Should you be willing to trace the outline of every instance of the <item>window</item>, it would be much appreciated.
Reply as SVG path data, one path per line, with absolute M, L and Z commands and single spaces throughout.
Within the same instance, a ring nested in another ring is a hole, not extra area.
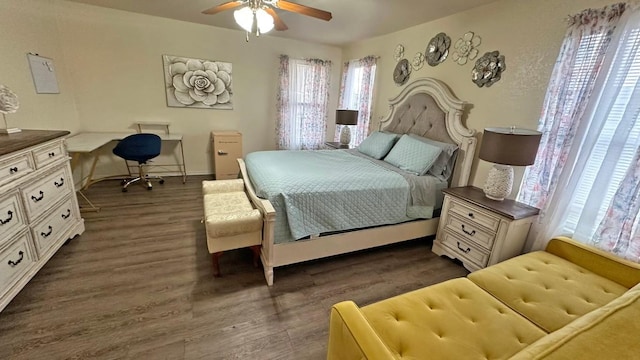
M 605 83 L 617 90 L 609 99 L 604 98 L 609 95 L 606 88 L 601 94 L 602 100 L 597 102 L 608 108 L 599 108 L 594 113 L 594 117 L 601 117 L 605 119 L 600 129 L 592 127 L 589 131 L 599 131 L 596 142 L 589 156 L 588 161 L 578 183 L 573 200 L 569 206 L 567 218 L 563 226 L 564 231 L 581 238 L 590 239 L 603 219 L 612 200 L 631 164 L 640 143 L 640 122 L 638 118 L 640 107 L 640 95 L 637 91 L 640 78 L 640 59 L 637 55 L 640 44 L 640 30 L 637 26 L 623 36 L 618 47 L 618 66 L 613 67 Z M 595 57 L 588 41 L 579 49 L 576 68 L 590 61 Z M 598 204 L 594 211 L 583 212 L 587 205 Z
M 369 131 L 370 117 L 375 79 L 377 57 L 373 56 L 368 56 L 362 59 L 352 60 L 345 64 L 343 75 L 339 105 L 339 109 L 358 110 L 358 124 L 355 130 L 352 134 L 351 146 L 357 146 L 365 139 Z M 336 128 L 335 141 L 339 141 L 339 136 L 342 126 L 338 125 Z
M 278 101 L 278 124 L 277 129 L 278 139 L 278 148 L 294 150 L 307 149 L 317 149 L 321 148 L 326 136 L 327 112 L 329 93 L 331 62 L 317 59 L 292 59 L 283 54 L 280 60 L 280 85 Z

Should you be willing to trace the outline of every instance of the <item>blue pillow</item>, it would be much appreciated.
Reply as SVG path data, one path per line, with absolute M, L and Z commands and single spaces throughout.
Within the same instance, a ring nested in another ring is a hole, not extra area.
M 369 136 L 357 147 L 358 151 L 376 159 L 382 159 L 391 149 L 398 138 L 399 135 L 391 133 L 383 132 L 378 132 L 376 131 Z
M 458 145 L 450 143 L 444 143 L 413 134 L 409 134 L 411 137 L 430 144 L 441 148 L 442 151 L 434 163 L 432 167 L 428 170 L 428 174 L 432 175 L 442 180 L 447 181 L 452 175 L 457 153 Z
M 416 175 L 424 175 L 432 166 L 442 151 L 442 149 L 438 147 L 411 137 L 405 134 L 398 141 L 393 147 L 389 153 L 383 160 L 403 170 Z

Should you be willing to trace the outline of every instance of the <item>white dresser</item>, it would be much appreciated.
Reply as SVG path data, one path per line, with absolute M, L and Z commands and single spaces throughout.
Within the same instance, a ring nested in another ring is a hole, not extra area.
M 84 223 L 80 215 L 68 156 L 64 144 L 64 137 L 70 133 L 65 131 L 24 130 L 18 134 L 0 135 L 0 312 L 11 301 L 28 282 L 61 247 L 69 239 L 84 232 Z

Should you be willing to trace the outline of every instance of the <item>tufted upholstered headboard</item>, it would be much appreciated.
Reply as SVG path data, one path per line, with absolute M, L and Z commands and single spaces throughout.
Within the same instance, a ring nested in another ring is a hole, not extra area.
M 454 143 L 459 146 L 455 169 L 451 182 L 451 186 L 466 186 L 469 182 L 470 173 L 477 141 L 474 130 L 469 129 L 462 124 L 461 118 L 466 104 L 454 96 L 447 86 L 441 81 L 431 78 L 420 78 L 407 85 L 398 96 L 389 100 L 390 112 L 380 123 L 381 129 L 399 134 L 414 134 L 442 142 Z

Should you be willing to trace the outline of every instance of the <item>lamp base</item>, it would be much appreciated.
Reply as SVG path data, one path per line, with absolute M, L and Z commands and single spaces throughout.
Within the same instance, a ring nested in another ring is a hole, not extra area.
M 498 201 L 503 201 L 512 192 L 514 173 L 512 166 L 508 165 L 495 164 L 490 171 L 484 185 L 483 190 L 487 198 Z
M 343 125 L 341 130 L 340 139 L 340 143 L 345 146 L 349 145 L 351 141 L 351 132 L 349 126 L 350 125 Z
M 8 134 L 17 133 L 21 132 L 21 129 L 19 128 L 0 128 L 0 134 Z

